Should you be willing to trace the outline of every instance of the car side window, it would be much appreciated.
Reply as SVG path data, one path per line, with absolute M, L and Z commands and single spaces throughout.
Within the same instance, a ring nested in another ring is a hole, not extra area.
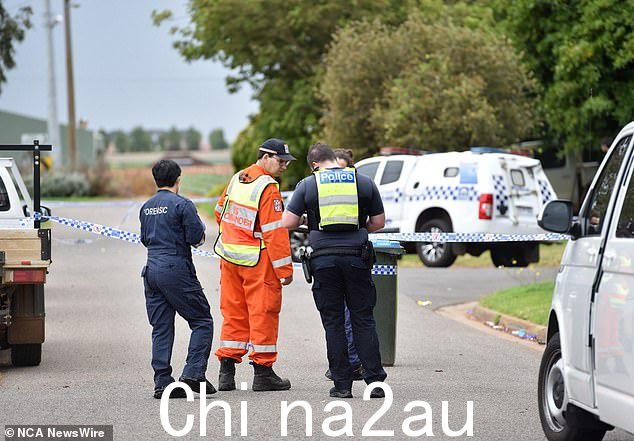
M 8 211 L 10 208 L 10 202 L 8 193 L 3 181 L 0 178 L 0 211 Z
M 615 185 L 618 174 L 632 136 L 623 137 L 611 152 L 609 157 L 594 188 L 583 215 L 581 219 L 585 226 L 584 230 L 587 236 L 600 235 L 603 225 L 611 194 Z
M 377 160 L 376 162 L 372 162 L 368 164 L 360 165 L 362 166 L 357 167 L 357 172 L 362 174 L 368 177 L 373 180 L 375 179 L 377 171 L 379 166 L 379 162 Z
M 634 177 L 630 177 L 630 181 L 627 190 L 623 203 L 616 228 L 616 237 L 623 238 L 634 238 Z
M 403 165 L 403 160 L 391 160 L 387 162 L 381 178 L 380 185 L 388 184 L 399 180 L 402 171 Z

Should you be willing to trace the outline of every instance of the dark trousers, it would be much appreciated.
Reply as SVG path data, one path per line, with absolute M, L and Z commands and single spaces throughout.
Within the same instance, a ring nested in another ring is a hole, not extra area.
M 350 389 L 352 385 L 352 370 L 348 356 L 348 343 L 345 330 L 345 304 L 349 309 L 354 341 L 358 355 L 365 370 L 364 379 L 368 384 L 375 381 L 383 381 L 387 375 L 381 366 L 378 338 L 372 310 L 376 304 L 376 290 L 371 277 L 371 270 L 367 262 L 356 256 L 328 256 L 318 256 L 310 261 L 314 277 L 313 294 L 325 330 L 329 365 L 335 386 L 339 389 Z
M 172 375 L 171 358 L 174 339 L 174 321 L 176 312 L 187 321 L 191 331 L 188 353 L 182 377 L 197 380 L 204 379 L 210 354 L 213 334 L 213 320 L 210 313 L 210 306 L 195 275 L 193 264 L 185 260 L 173 258 L 175 260 L 166 259 L 156 262 L 149 262 L 144 272 L 144 282 L 147 312 L 149 321 L 152 326 L 152 366 L 154 370 L 155 388 L 162 388 L 174 381 Z

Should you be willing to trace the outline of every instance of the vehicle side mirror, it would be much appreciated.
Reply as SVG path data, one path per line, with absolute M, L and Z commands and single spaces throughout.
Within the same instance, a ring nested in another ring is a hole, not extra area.
M 45 217 L 50 217 L 52 213 L 50 208 L 45 206 L 40 206 L 40 210 L 41 214 Z
M 538 225 L 545 230 L 557 233 L 567 233 L 570 231 L 572 223 L 572 205 L 570 201 L 558 200 L 551 200 L 543 208 L 538 218 Z

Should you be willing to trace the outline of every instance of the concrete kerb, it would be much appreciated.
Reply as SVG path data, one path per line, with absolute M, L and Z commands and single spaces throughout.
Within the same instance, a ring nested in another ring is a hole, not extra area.
M 500 313 L 481 306 L 476 301 L 463 304 L 455 305 L 440 308 L 436 311 L 450 318 L 466 323 L 472 323 L 477 322 L 485 326 L 484 330 L 496 330 L 495 334 L 500 335 L 500 330 L 503 336 L 515 340 L 521 340 L 537 348 L 541 349 L 546 342 L 546 338 L 547 328 L 528 321 Z

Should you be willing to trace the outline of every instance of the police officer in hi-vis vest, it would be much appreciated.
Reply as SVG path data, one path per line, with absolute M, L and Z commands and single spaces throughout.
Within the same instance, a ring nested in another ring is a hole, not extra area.
M 159 191 L 143 205 L 140 211 L 141 241 L 147 249 L 147 263 L 142 272 L 144 281 L 147 315 L 152 328 L 152 366 L 155 372 L 154 378 L 155 388 L 154 397 L 160 399 L 166 386 L 173 382 L 171 360 L 174 337 L 174 321 L 176 312 L 186 320 L 192 332 L 186 362 L 180 380 L 189 385 L 196 395 L 201 392 L 201 386 L 206 387 L 206 394 L 217 392 L 205 377 L 213 336 L 213 322 L 210 312 L 210 307 L 197 278 L 191 252 L 191 246 L 199 247 L 205 240 L 205 226 L 200 219 L 193 202 L 177 194 L 179 189 L 181 169 L 173 160 L 159 160 L 151 170 Z M 170 398 L 186 398 L 185 390 L 177 388 L 170 393 Z
M 282 226 L 290 229 L 298 227 L 305 212 L 307 217 L 311 247 L 310 266 L 314 279 L 313 294 L 326 334 L 328 361 L 334 384 L 329 396 L 339 398 L 352 398 L 353 371 L 349 361 L 345 328 L 344 300 L 350 312 L 355 345 L 364 369 L 363 377 L 366 383 L 384 380 L 387 376 L 381 365 L 378 339 L 373 313 L 376 302 L 376 291 L 371 276 L 371 270 L 374 260 L 374 252 L 368 240 L 368 232 L 374 232 L 383 228 L 385 221 L 383 205 L 377 188 L 370 178 L 357 174 L 355 168 L 343 168 L 338 165 L 332 149 L 327 145 L 319 143 L 311 146 L 306 160 L 315 173 L 299 182 L 283 216 Z M 383 389 L 373 389 L 371 398 L 384 397 Z
M 279 177 L 295 158 L 290 154 L 288 146 L 283 140 L 272 138 L 260 145 L 256 163 L 234 175 L 218 201 L 215 210 L 220 233 L 213 250 L 221 257 L 221 283 L 220 306 L 223 319 L 220 345 L 215 354 L 220 359 L 219 391 L 235 390 L 235 364 L 240 363 L 250 344 L 253 351 L 249 354 L 254 370 L 254 378 L 252 386 L 253 391 L 284 390 L 291 389 L 290 381 L 277 376 L 271 367 L 277 359 L 277 344 L 279 317 L 282 301 L 282 286 L 292 283 L 293 272 L 288 231 L 281 224 L 283 202 L 275 177 Z

